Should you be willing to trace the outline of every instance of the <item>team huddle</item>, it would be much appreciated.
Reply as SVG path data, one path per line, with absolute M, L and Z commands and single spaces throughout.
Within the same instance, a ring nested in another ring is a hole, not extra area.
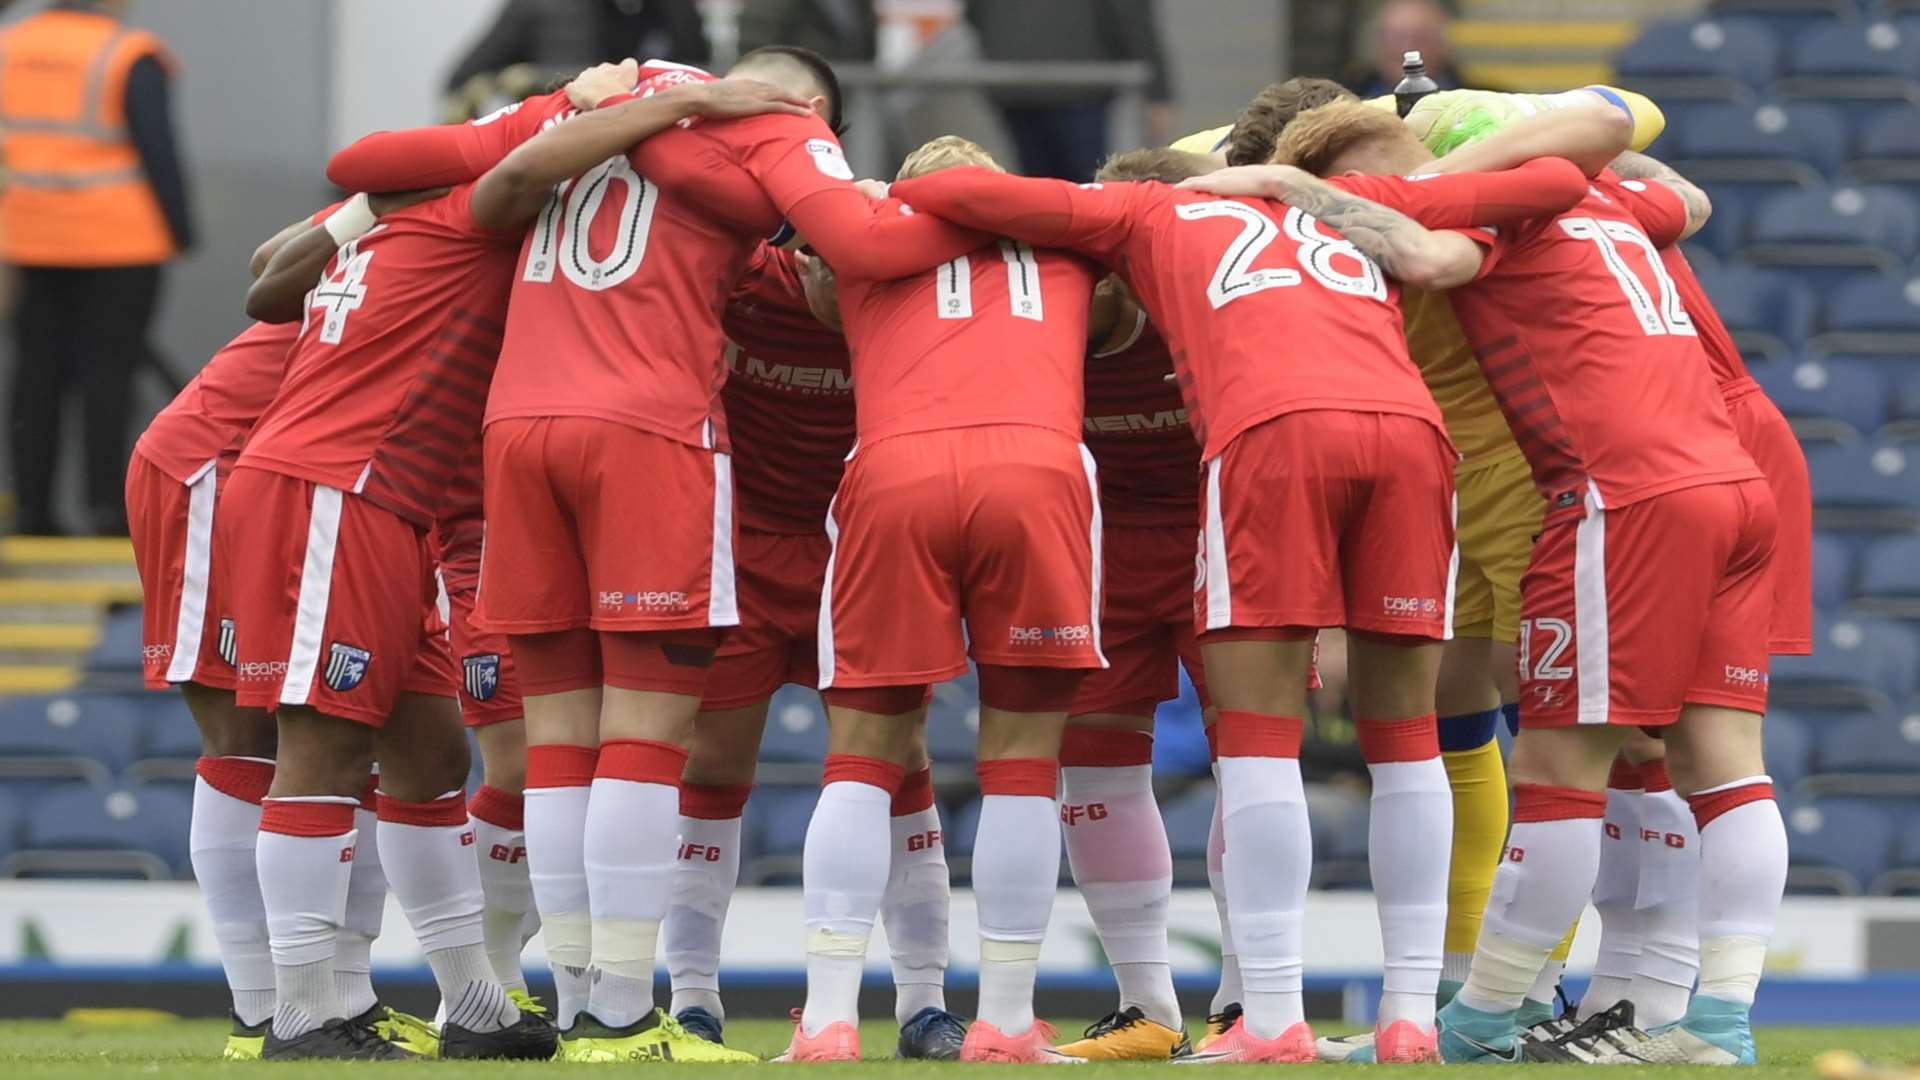
M 1660 130 L 1650 102 L 1603 86 L 1553 96 L 1435 93 L 1403 114 L 1314 78 L 1269 86 L 1231 127 L 1113 157 L 1089 185 L 1009 176 L 978 145 L 947 135 L 909 154 L 892 184 L 855 179 L 838 143 L 842 97 L 830 66 L 804 49 L 755 50 L 721 78 L 671 63 L 607 65 L 469 124 L 371 134 L 333 157 L 327 176 L 355 196 L 291 225 L 256 252 L 244 330 L 141 436 L 126 485 L 146 605 L 147 684 L 182 689 L 203 731 L 190 846 L 234 1000 L 227 1057 L 755 1061 L 724 1043 L 721 942 L 769 697 L 789 682 L 820 689 L 830 742 L 802 860 L 807 991 L 783 1062 L 859 1059 L 858 994 L 876 921 L 891 947 L 900 1056 L 981 1061 L 1752 1063 L 1750 1010 L 1785 880 L 1785 834 L 1760 753 L 1769 654 L 1808 651 L 1810 500 L 1798 444 L 1751 378 L 1677 246 L 1711 211 L 1686 178 L 1635 151 Z M 1305 897 L 1314 862 L 1299 754 L 1321 629 L 1344 630 L 1356 730 L 1373 784 L 1368 846 L 1386 964 L 1374 1033 L 1316 1040 L 1302 1008 Z M 1185 671 L 1202 698 L 1219 794 L 1207 854 L 1225 956 L 1204 1039 L 1189 1044 L 1168 961 L 1171 856 L 1151 783 L 1153 717 Z M 949 883 L 923 725 L 932 686 L 973 669 L 979 678 L 978 1017 L 946 1009 Z M 1118 985 L 1117 1009 L 1061 1045 L 1032 1001 L 1063 843 Z M 432 1023 L 380 1003 L 367 964 L 389 889 L 407 915 L 443 999 Z M 1573 927 L 1590 898 L 1602 914 L 1601 961 L 1586 997 L 1562 1017 L 1551 1006 Z M 530 997 L 519 954 L 537 931 L 554 975 L 552 1004 Z M 469 796 L 465 722 L 480 746 L 485 783 Z M 1520 729 L 1508 764 L 1493 736 L 1503 717 Z

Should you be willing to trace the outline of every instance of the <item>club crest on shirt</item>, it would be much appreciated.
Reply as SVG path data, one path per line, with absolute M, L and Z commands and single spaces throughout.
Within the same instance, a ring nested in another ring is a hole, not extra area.
M 463 674 L 465 690 L 470 697 L 477 701 L 484 702 L 490 700 L 498 690 L 501 656 L 496 653 L 470 655 L 463 658 Z
M 371 652 L 342 642 L 336 642 L 331 645 L 324 677 L 327 686 L 337 692 L 351 691 L 363 681 L 371 660 Z
M 235 620 L 230 617 L 223 617 L 219 620 L 217 643 L 218 656 L 230 667 L 237 665 L 237 636 Z

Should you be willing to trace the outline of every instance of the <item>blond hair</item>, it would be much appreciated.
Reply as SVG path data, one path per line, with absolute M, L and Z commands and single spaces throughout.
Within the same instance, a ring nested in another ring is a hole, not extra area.
M 909 154 L 902 163 L 895 180 L 903 180 L 950 168 L 964 166 L 981 166 L 1000 172 L 1005 171 L 985 148 L 972 141 L 958 135 L 943 135 L 930 140 Z
M 1132 181 L 1155 180 L 1170 184 L 1216 171 L 1218 165 L 1212 157 L 1166 148 L 1145 148 L 1115 154 L 1102 164 L 1094 179 L 1101 181 Z
M 1355 100 L 1323 105 L 1300 113 L 1282 132 L 1274 149 L 1273 163 L 1293 165 L 1316 175 L 1326 175 L 1331 165 L 1352 149 L 1379 141 L 1418 143 L 1417 139 L 1394 113 L 1367 106 Z

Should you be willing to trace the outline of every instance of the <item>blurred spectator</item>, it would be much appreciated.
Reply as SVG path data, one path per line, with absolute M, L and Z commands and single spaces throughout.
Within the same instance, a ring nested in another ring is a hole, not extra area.
M 1369 69 L 1352 83 L 1352 87 L 1364 99 L 1391 93 L 1401 79 L 1404 53 L 1416 50 L 1422 54 L 1429 74 L 1442 90 L 1458 88 L 1460 84 L 1452 65 L 1448 29 L 1451 19 L 1448 10 L 1435 0 L 1387 0 L 1368 24 L 1365 60 Z
M 170 111 L 170 72 L 175 61 L 159 38 L 123 24 L 128 0 L 62 0 L 0 32 L 0 153 L 8 170 L 0 203 L 0 257 L 18 277 L 15 369 L 11 387 L 11 445 L 21 533 L 59 534 L 53 511 L 53 482 L 66 397 L 78 395 L 84 420 L 86 530 L 125 535 L 123 471 L 127 460 L 132 371 L 137 361 L 151 356 L 147 339 L 164 266 L 194 242 L 187 191 Z
M 1078 62 L 1147 61 L 1154 72 L 1146 91 L 1150 140 L 1165 143 L 1171 130 L 1172 110 L 1168 69 L 1157 22 L 1157 3 L 1147 0 L 968 0 L 967 15 L 977 32 L 984 58 L 995 61 Z M 1017 149 L 1024 174 L 1088 181 L 1108 152 L 1109 107 L 1115 95 L 1106 89 L 995 89 L 989 95 L 1002 114 Z
M 702 66 L 711 57 L 697 0 L 508 0 L 496 21 L 449 74 L 446 111 L 450 120 L 482 115 L 497 98 L 515 100 L 540 90 L 556 76 L 573 73 L 593 64 L 624 59 L 657 57 Z
M 739 46 L 741 52 L 768 45 L 782 44 L 802 46 L 833 60 L 870 61 L 875 58 L 878 29 L 875 0 L 744 0 L 739 20 Z

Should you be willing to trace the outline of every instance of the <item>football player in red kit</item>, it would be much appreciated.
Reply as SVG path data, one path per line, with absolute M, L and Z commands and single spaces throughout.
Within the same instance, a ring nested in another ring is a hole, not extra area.
M 892 279 L 835 262 L 840 312 L 852 352 L 859 439 L 827 520 L 833 547 L 820 614 L 820 683 L 829 707 L 831 738 L 823 789 L 807 834 L 804 863 L 808 964 L 808 998 L 783 1061 L 853 1060 L 860 1057 L 857 1000 L 867 944 L 888 876 L 889 808 L 902 785 L 918 709 L 929 685 L 965 673 L 969 652 L 979 668 L 981 817 L 972 866 L 981 933 L 979 1017 L 966 1034 L 960 1060 L 1033 1062 L 1062 1061 L 1033 1012 L 1033 982 L 1054 893 L 1059 851 L 1056 796 L 1060 734 L 1081 675 L 1105 664 L 1100 653 L 1100 522 L 1093 463 L 1079 440 L 1093 268 L 1078 257 L 1001 240 L 978 246 L 925 273 Z M 902 176 L 991 159 L 967 140 L 943 136 L 909 155 Z M 886 200 L 880 213 L 920 219 L 897 200 Z
M 729 445 L 717 393 L 724 379 L 719 311 L 756 244 L 789 218 L 827 259 L 883 275 L 932 266 L 973 244 L 975 237 L 935 220 L 880 216 L 857 190 L 825 115 L 838 119 L 839 91 L 830 67 L 806 51 L 776 48 L 749 53 L 732 70 L 785 89 L 801 114 L 679 127 L 637 145 L 631 109 L 670 87 L 711 82 L 712 76 L 679 66 L 644 67 L 634 96 L 526 139 L 545 125 L 513 113 L 488 124 L 427 130 L 382 140 L 404 176 L 460 175 L 498 160 L 492 175 L 518 199 L 546 203 L 524 245 L 486 420 L 488 533 L 481 598 L 481 625 L 509 634 L 528 698 L 530 804 L 527 818 L 534 885 L 558 988 L 566 1056 L 579 1061 L 621 1058 L 671 1045 L 673 1056 L 744 1057 L 695 1038 L 652 1005 L 657 930 L 669 904 L 677 844 L 669 830 L 633 830 L 633 820 L 676 820 L 689 730 L 704 690 L 718 631 L 737 624 Z
M 854 408 L 849 353 L 837 322 L 827 326 L 810 310 L 807 258 L 764 245 L 752 257 L 723 314 L 728 372 L 722 400 L 735 447 L 733 465 L 739 533 L 735 564 L 740 625 L 727 633 L 718 648 L 682 778 L 679 862 L 672 901 L 662 928 L 662 954 L 673 983 L 672 1013 L 686 1030 L 720 1042 L 724 1017 L 719 990 L 720 941 L 728 904 L 738 878 L 741 814 L 750 791 L 770 698 L 782 684 L 818 685 L 817 619 L 830 545 L 825 529 L 826 514 L 854 441 Z M 948 955 L 949 878 L 925 749 L 919 747 L 891 809 L 892 865 L 880 908 L 892 953 L 901 1058 L 950 1058 L 958 1054 L 965 1023 L 945 1009 L 944 978 Z
M 1169 342 L 1207 469 L 1197 618 L 1217 720 L 1227 888 L 1244 989 L 1242 1019 L 1192 1061 L 1312 1061 L 1316 1050 L 1301 1007 L 1301 915 L 1311 859 L 1298 756 L 1314 629 L 1344 625 L 1352 639 L 1359 734 L 1377 787 L 1394 792 L 1390 814 L 1376 808 L 1373 858 L 1387 957 L 1387 989 L 1381 1004 L 1382 1060 L 1430 1060 L 1434 1038 L 1430 1018 L 1439 972 L 1451 806 L 1432 713 L 1437 641 L 1445 635 L 1451 543 L 1451 456 L 1438 413 L 1406 353 L 1395 286 L 1374 262 L 1304 214 L 1267 202 L 1216 199 L 1151 183 L 1065 184 L 959 169 L 903 182 L 893 192 L 916 208 L 1036 243 L 1068 246 L 1107 261 L 1125 278 Z M 1506 173 L 1422 180 L 1351 178 L 1345 182 L 1414 208 L 1439 226 L 1497 223 L 1570 205 L 1586 181 L 1566 162 L 1544 161 Z M 1383 260 L 1386 273 L 1428 285 L 1426 253 L 1414 246 Z M 1170 177 L 1208 171 L 1213 163 L 1153 150 L 1167 160 Z M 1287 326 L 1291 348 L 1276 356 L 1269 347 L 1273 326 Z
M 1442 279 L 1456 284 L 1454 308 L 1526 456 L 1549 511 L 1523 586 L 1521 733 L 1514 749 L 1515 821 L 1467 983 L 1441 1014 L 1441 1052 L 1451 1061 L 1511 1061 L 1522 1057 L 1513 1016 L 1547 956 L 1582 909 L 1596 880 L 1608 768 L 1628 730 L 1663 727 L 1676 788 L 1688 794 L 1700 828 L 1701 987 L 1683 1021 L 1660 1036 L 1651 1060 L 1730 1064 L 1755 1060 L 1748 1013 L 1785 879 L 1785 832 L 1760 758 L 1776 514 L 1771 493 L 1729 420 L 1697 331 L 1657 251 L 1700 226 L 1709 208 L 1697 189 L 1650 186 L 1630 202 L 1614 177 L 1603 176 L 1574 209 L 1499 232 L 1433 235 Z M 1377 125 L 1356 111 L 1335 105 L 1303 130 L 1298 119 L 1282 140 L 1313 148 L 1296 160 L 1334 174 L 1357 163 L 1394 171 L 1425 166 L 1427 155 L 1399 124 Z M 1379 217 L 1384 210 L 1285 168 L 1263 171 L 1288 198 L 1329 218 L 1373 223 L 1353 236 L 1366 248 L 1407 242 L 1408 226 Z

